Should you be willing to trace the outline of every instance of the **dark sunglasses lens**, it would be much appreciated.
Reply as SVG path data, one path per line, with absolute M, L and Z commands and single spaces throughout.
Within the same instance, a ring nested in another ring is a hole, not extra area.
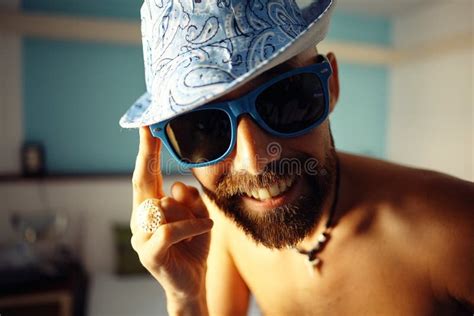
M 325 100 L 323 91 L 323 87 L 320 80 L 316 74 L 306 73 L 295 75 L 277 82 L 268 88 L 256 98 L 256 107 L 257 111 L 263 120 L 275 131 L 283 133 L 294 133 L 302 130 L 310 126 L 320 119 L 325 114 Z
M 166 126 L 166 134 L 170 143 L 178 157 L 183 161 L 189 163 L 201 163 L 211 161 L 219 158 L 226 152 L 230 145 L 231 141 L 231 125 L 229 117 L 226 112 L 219 110 L 210 109 L 191 112 L 177 117 L 169 122 Z

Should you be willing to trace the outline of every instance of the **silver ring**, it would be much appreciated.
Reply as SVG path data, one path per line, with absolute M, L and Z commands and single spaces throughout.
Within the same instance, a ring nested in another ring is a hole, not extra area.
M 137 223 L 141 230 L 147 233 L 153 233 L 157 230 L 159 226 L 165 223 L 165 218 L 162 210 L 160 206 L 160 199 L 149 198 L 151 199 L 147 199 L 140 204 L 137 209 Z

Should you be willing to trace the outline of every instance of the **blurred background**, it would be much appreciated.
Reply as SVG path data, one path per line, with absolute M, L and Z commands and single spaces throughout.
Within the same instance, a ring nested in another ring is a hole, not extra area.
M 0 0 L 0 315 L 71 315 L 166 315 L 162 290 L 140 267 L 130 246 L 128 225 L 132 202 L 131 178 L 138 146 L 138 131 L 119 128 L 118 119 L 145 89 L 139 18 L 140 0 Z M 473 0 L 339 0 L 327 40 L 318 47 L 321 53 L 335 52 L 340 64 L 341 97 L 331 120 L 337 148 L 342 150 L 443 172 L 468 180 L 474 181 L 473 72 Z M 182 175 L 164 152 L 165 187 L 177 180 L 195 183 L 189 175 Z M 250 314 L 258 314 L 256 306 L 252 305 Z

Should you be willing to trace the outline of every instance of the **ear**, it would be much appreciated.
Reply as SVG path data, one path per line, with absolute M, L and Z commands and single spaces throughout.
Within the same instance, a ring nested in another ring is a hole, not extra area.
M 331 52 L 332 53 L 328 53 L 327 57 L 331 65 L 332 69 L 332 74 L 330 78 L 329 79 L 329 83 L 330 105 L 330 111 L 331 113 L 334 109 L 336 105 L 339 98 L 339 94 L 340 90 L 338 74 L 338 65 L 337 60 L 335 55 Z

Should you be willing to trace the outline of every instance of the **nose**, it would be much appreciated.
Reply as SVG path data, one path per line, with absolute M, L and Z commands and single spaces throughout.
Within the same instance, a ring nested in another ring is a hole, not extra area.
M 244 170 L 253 175 L 258 175 L 264 170 L 266 165 L 271 162 L 281 158 L 281 144 L 269 135 L 253 121 L 251 117 L 247 115 L 243 115 L 238 122 L 236 143 L 232 157 L 232 165 L 234 171 Z

